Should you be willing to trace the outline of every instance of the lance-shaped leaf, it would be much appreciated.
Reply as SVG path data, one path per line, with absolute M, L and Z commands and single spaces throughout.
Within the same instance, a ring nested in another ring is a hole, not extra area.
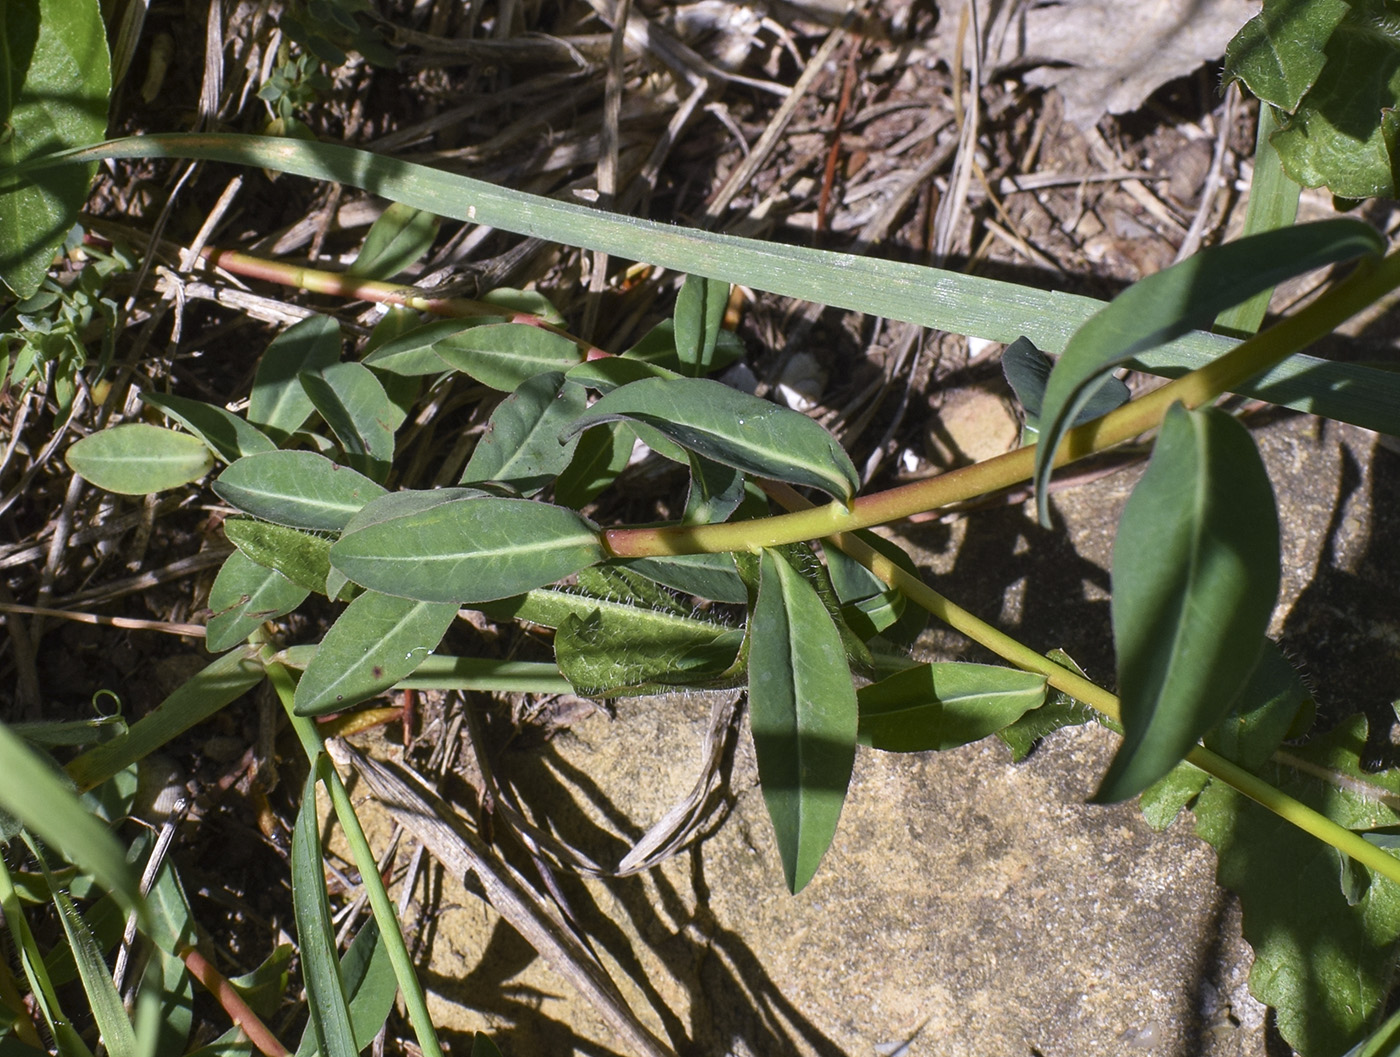
M 347 274 L 377 280 L 389 280 L 421 258 L 432 247 L 440 222 L 433 214 L 415 209 L 402 203 L 392 202 L 372 225 L 355 260 L 347 270 Z
M 354 582 L 374 591 L 424 601 L 468 603 L 499 599 L 551 583 L 599 561 L 605 556 L 595 526 L 570 510 L 534 501 L 488 497 L 453 501 L 347 533 L 331 547 L 331 564 Z
M 695 377 L 706 375 L 713 369 L 716 343 L 721 330 L 731 286 L 725 281 L 690 275 L 685 279 L 677 299 L 674 316 L 674 331 L 675 349 L 684 374 Z
M 616 480 L 628 463 L 634 448 L 635 435 L 629 427 L 621 423 L 615 423 L 606 428 L 591 430 L 579 438 L 569 465 L 559 474 L 554 484 L 553 494 L 556 502 L 579 510 L 595 498 Z
M 228 518 L 223 525 L 225 535 L 247 559 L 270 570 L 275 570 L 293 584 L 310 591 L 325 593 L 326 579 L 330 572 L 329 553 L 330 539 L 273 523 L 241 518 Z
M 1049 515 L 1047 484 L 1054 456 L 1065 433 L 1094 396 L 1108 371 L 1211 321 L 1220 312 L 1287 278 L 1330 264 L 1384 251 L 1384 243 L 1376 231 L 1360 221 L 1342 218 L 1261 233 L 1204 250 L 1129 287 L 1108 306 L 1093 316 L 1074 334 L 1052 372 L 1043 397 L 1040 441 L 1036 450 L 1035 484 L 1039 519 L 1048 527 Z
M 1025 426 L 1038 435 L 1044 395 L 1053 367 L 1053 361 L 1024 336 L 1003 350 L 1001 361 L 1003 373 L 1025 412 Z M 1071 422 L 1071 426 L 1078 425 L 1108 413 L 1125 404 L 1132 396 L 1126 384 L 1114 376 L 1106 375 L 1092 393 L 1088 401 Z
M 243 456 L 276 450 L 276 444 L 253 425 L 224 408 L 205 402 L 167 394 L 144 392 L 140 395 L 143 403 L 159 409 L 198 437 L 224 462 L 231 463 Z
M 687 450 L 754 475 L 822 489 L 844 501 L 850 501 L 859 485 L 859 477 L 850 459 L 828 431 L 804 415 L 708 379 L 690 378 L 651 378 L 625 385 L 603 397 L 566 431 L 571 435 L 603 422 L 625 420 L 652 427 Z
M 216 494 L 239 509 L 255 517 L 289 527 L 332 532 L 341 531 L 353 515 L 372 499 L 385 494 L 383 487 L 354 470 L 339 465 L 316 453 L 301 451 L 275 451 L 242 458 L 225 469 L 213 485 Z
M 381 483 L 386 477 L 394 454 L 395 432 L 405 418 L 403 410 L 393 403 L 382 385 L 370 369 L 359 363 L 336 363 L 317 371 L 302 372 L 299 378 L 306 393 L 344 450 L 347 462 L 355 469 Z
M 353 600 L 327 632 L 296 688 L 294 708 L 299 715 L 314 715 L 343 709 L 384 691 L 414 671 L 434 651 L 458 612 L 455 604 L 421 602 L 368 591 Z
M 601 697 L 653 692 L 654 688 L 679 685 L 693 686 L 731 671 L 743 640 L 743 631 L 697 621 L 665 619 L 664 615 L 636 609 L 629 615 L 637 619 L 619 620 L 617 610 L 605 613 L 597 608 L 583 617 L 570 613 L 560 625 L 554 641 L 559 670 L 579 695 Z
M 582 385 L 569 381 L 559 372 L 546 372 L 524 382 L 496 408 L 462 475 L 461 483 L 494 482 L 510 485 L 522 495 L 530 496 L 540 491 L 568 466 L 578 443 L 577 438 L 561 444 L 559 432 L 582 413 L 587 405 L 587 393 Z
M 68 449 L 65 457 L 70 468 L 89 483 L 118 494 L 147 494 L 181 486 L 202 477 L 214 466 L 213 455 L 198 437 L 142 423 L 131 423 L 101 430 L 79 440 Z
M 316 770 L 314 766 L 306 781 L 292 839 L 292 867 L 293 905 L 298 935 L 300 956 L 313 1027 L 318 1040 L 320 1053 L 330 1057 L 353 1057 L 357 1054 L 346 992 L 334 946 L 335 929 L 332 924 L 321 854 L 316 809 Z
M 1044 703 L 1047 683 L 1043 675 L 1005 667 L 957 662 L 921 664 L 866 686 L 858 692 L 860 742 L 885 751 L 911 752 L 949 749 L 977 741 L 1011 725 L 1028 712 Z
M 368 1047 L 385 1022 L 397 995 L 397 983 L 386 945 L 374 918 L 369 916 L 340 962 L 340 973 L 349 1002 L 349 1012 L 357 1051 L 362 1052 Z M 296 1052 L 297 1057 L 318 1057 L 316 1030 L 309 1023 Z
M 761 559 L 760 586 L 751 624 L 749 683 L 751 721 L 761 786 L 772 822 L 787 884 L 795 894 L 811 880 L 836 830 L 854 762 L 858 720 L 856 694 L 838 630 L 816 590 L 780 554 L 765 550 Z
M 209 607 L 215 614 L 207 621 L 206 646 L 211 652 L 221 652 L 236 645 L 267 621 L 292 611 L 308 597 L 310 590 L 289 580 L 276 570 L 258 564 L 236 550 L 225 561 L 209 593 Z
M 506 392 L 514 391 L 521 383 L 541 373 L 567 370 L 581 361 L 583 353 L 573 339 L 527 323 L 499 323 L 471 327 L 444 339 L 433 346 L 433 351 L 451 366 L 490 387 Z
M 492 319 L 453 319 L 435 320 L 412 329 L 379 345 L 361 361 L 366 366 L 391 374 L 409 377 L 431 374 L 442 374 L 452 369 L 434 350 L 438 343 L 471 327 L 481 325 L 485 322 L 504 322 Z
M 746 605 L 749 600 L 747 589 L 737 570 L 733 556 L 727 552 L 718 554 L 670 555 L 625 560 L 626 565 L 658 583 L 684 593 L 723 603 Z
M 1255 667 L 1279 587 L 1279 529 L 1271 484 L 1251 437 L 1238 421 L 1215 409 L 1188 412 L 1176 404 L 1166 415 L 1150 464 L 1125 507 L 1114 546 L 1112 614 L 1125 738 L 1095 797 L 1102 802 L 1134 796 L 1170 771 L 1203 735 L 1228 714 Z
M 341 336 L 338 322 L 332 318 L 318 315 L 310 317 L 290 327 L 270 343 L 259 362 L 248 404 L 247 419 L 279 443 L 285 443 L 308 419 L 315 408 L 298 378 L 302 371 L 317 371 L 338 362 L 341 350 Z

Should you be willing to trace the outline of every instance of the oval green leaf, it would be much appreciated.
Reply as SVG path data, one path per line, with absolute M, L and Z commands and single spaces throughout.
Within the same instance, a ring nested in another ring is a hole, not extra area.
M 750 627 L 749 684 L 751 722 L 761 786 L 772 822 L 787 883 L 792 892 L 798 892 L 811 880 L 836 831 L 854 762 L 858 720 L 857 698 L 840 635 L 817 591 L 779 553 L 763 551 L 758 596 Z
M 828 431 L 807 416 L 705 378 L 649 378 L 625 385 L 601 398 L 566 431 L 571 435 L 603 422 L 624 420 L 648 425 L 683 447 L 715 461 L 758 476 L 819 488 L 849 503 L 860 483 L 852 461 Z
M 713 370 L 716 342 L 721 331 L 725 311 L 730 293 L 730 284 L 722 280 L 710 279 L 695 275 L 687 275 L 677 299 L 674 315 L 674 331 L 675 349 L 684 373 L 697 378 Z
M 143 403 L 158 409 L 196 435 L 224 462 L 231 463 L 244 456 L 276 450 L 276 444 L 253 425 L 224 408 L 208 403 L 174 395 L 144 392 L 140 395 Z
M 461 477 L 461 484 L 492 482 L 508 485 L 524 496 L 531 496 L 543 489 L 568 466 L 578 445 L 577 436 L 561 444 L 560 432 L 586 410 L 587 394 L 583 385 L 567 380 L 561 372 L 546 372 L 524 382 L 496 408 Z
M 372 371 L 359 362 L 334 363 L 316 372 L 301 372 L 299 379 L 305 392 L 340 444 L 349 465 L 374 480 L 381 482 L 387 477 L 395 446 L 395 432 L 406 416 L 403 410 L 394 403 Z
M 481 324 L 480 320 L 443 319 L 430 322 L 414 328 L 376 348 L 361 361 L 366 366 L 392 374 L 408 377 L 444 373 L 452 369 L 433 349 L 439 342 L 466 329 Z
M 435 650 L 457 613 L 455 603 L 427 603 L 368 591 L 351 602 L 324 637 L 297 686 L 293 705 L 298 715 L 316 715 L 340 710 L 381 693 L 414 671 Z
M 1217 409 L 1188 412 L 1176 404 L 1166 415 L 1150 464 L 1125 507 L 1114 546 L 1112 610 L 1124 739 L 1095 797 L 1100 803 L 1133 797 L 1171 770 L 1207 731 L 1228 715 L 1254 670 L 1277 595 L 1280 572 L 1279 529 L 1272 488 L 1252 438 L 1239 422 Z
M 605 556 L 595 526 L 568 509 L 528 500 L 485 497 L 443 503 L 420 512 L 383 521 L 346 534 L 331 548 L 331 564 L 348 578 L 370 590 L 423 601 L 469 603 L 499 599 L 546 585 L 602 560 Z
M 221 652 L 239 644 L 263 623 L 294 610 L 309 596 L 310 591 L 289 580 L 277 571 L 258 564 L 236 550 L 227 558 L 210 590 L 208 604 L 214 615 L 207 622 L 205 647 L 212 652 Z
M 386 494 L 383 487 L 354 470 L 339 465 L 316 453 L 300 451 L 276 451 L 245 457 L 230 465 L 214 482 L 213 489 L 222 499 L 254 517 L 295 528 L 334 532 L 341 531 L 353 515 L 372 499 Z
M 1002 730 L 1045 702 L 1047 682 L 1043 675 L 1005 667 L 958 662 L 921 664 L 866 686 L 859 691 L 859 742 L 884 751 L 907 752 L 949 749 L 974 742 Z
M 421 258 L 432 247 L 440 223 L 436 215 L 393 201 L 373 224 L 356 259 L 347 270 L 347 274 L 375 280 L 388 281 Z
M 1035 482 L 1038 516 L 1049 527 L 1048 482 L 1053 459 L 1065 433 L 1099 389 L 1107 372 L 1129 360 L 1159 347 L 1214 319 L 1220 312 L 1286 279 L 1329 264 L 1383 252 L 1385 243 L 1373 228 L 1357 220 L 1341 218 L 1260 233 L 1204 250 L 1129 287 L 1108 306 L 1094 315 L 1073 335 L 1052 372 L 1043 397 L 1041 439 L 1036 448 Z
M 93 485 L 118 494 L 142 495 L 182 486 L 203 477 L 214 465 L 213 454 L 198 437 L 142 423 L 130 423 L 98 431 L 76 442 L 66 452 L 66 462 L 73 471 Z
M 341 334 L 338 322 L 331 317 L 316 315 L 294 324 L 271 342 L 259 361 L 247 409 L 247 419 L 279 443 L 286 443 L 292 434 L 302 426 L 314 411 L 314 405 L 302 386 L 299 376 L 304 371 L 316 372 L 337 362 L 341 352 Z
M 490 387 L 507 392 L 514 391 L 521 383 L 541 373 L 567 370 L 581 361 L 583 353 L 573 339 L 527 323 L 500 323 L 470 327 L 442 340 L 433 346 L 433 351 L 451 366 Z

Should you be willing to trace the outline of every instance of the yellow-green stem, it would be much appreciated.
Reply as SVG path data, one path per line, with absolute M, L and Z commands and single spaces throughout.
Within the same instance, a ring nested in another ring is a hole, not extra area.
M 1027 447 L 926 480 L 857 499 L 847 508 L 838 502 L 764 519 L 710 525 L 608 530 L 603 540 L 612 554 L 622 557 L 728 551 L 777 546 L 883 524 L 974 498 L 1030 479 L 1034 468 L 1035 446 Z M 1196 408 L 1227 392 L 1317 340 L 1400 285 L 1400 252 L 1372 265 L 1364 262 L 1347 278 L 1293 316 L 1241 343 L 1222 357 L 1100 418 L 1067 432 L 1053 463 L 1058 467 L 1127 440 L 1157 426 L 1173 402 Z
M 444 1057 L 401 930 L 397 913 L 380 878 L 377 863 L 343 783 L 325 753 L 320 736 L 313 721 L 296 714 L 293 708 L 294 686 L 288 669 L 269 659 L 266 665 L 267 674 L 311 763 L 330 794 L 333 806 L 359 871 L 397 979 L 421 1050 L 426 1057 Z

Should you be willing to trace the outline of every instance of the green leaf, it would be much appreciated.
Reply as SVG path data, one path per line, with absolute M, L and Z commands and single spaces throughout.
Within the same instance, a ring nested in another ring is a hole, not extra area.
M 130 423 L 100 430 L 76 442 L 66 452 L 66 461 L 71 469 L 89 483 L 111 492 L 132 495 L 148 494 L 185 485 L 205 475 L 214 465 L 213 455 L 198 437 L 142 423 Z
M 413 264 L 426 254 L 435 240 L 440 222 L 436 216 L 393 201 L 371 227 L 355 260 L 347 270 L 347 274 L 375 280 L 388 281 Z
M 741 504 L 745 496 L 745 475 L 733 467 L 691 454 L 689 461 L 691 471 L 690 482 L 682 523 L 696 525 L 718 523 L 727 520 Z
M 300 380 L 301 372 L 314 372 L 337 363 L 341 352 L 341 334 L 338 322 L 331 317 L 316 315 L 294 324 L 271 342 L 258 363 L 247 409 L 247 419 L 279 444 L 284 444 L 307 420 L 315 409 Z
M 561 372 L 547 372 L 525 381 L 496 408 L 461 477 L 461 484 L 492 482 L 509 485 L 522 495 L 531 496 L 543 489 L 569 465 L 578 443 L 576 438 L 561 444 L 560 431 L 587 409 L 587 394 L 584 386 L 566 380 Z
M 386 494 L 383 487 L 352 469 L 338 465 L 317 453 L 301 451 L 277 451 L 244 457 L 227 467 L 213 483 L 214 493 L 237 508 L 255 517 L 288 527 L 331 532 L 341 531 L 353 515 L 372 499 Z
M 0 173 L 35 156 L 102 141 L 106 131 L 111 72 L 101 9 L 97 0 L 7 0 L 0 8 L 0 39 L 4 46 L 4 61 L 0 63 Z M 0 278 L 20 300 L 34 295 L 81 212 L 96 166 L 89 164 L 51 172 L 0 192 Z
M 243 456 L 276 450 L 276 444 L 256 427 L 224 408 L 204 402 L 167 394 L 141 392 L 141 400 L 147 405 L 159 409 L 201 439 L 220 460 L 230 463 Z
M 272 523 L 240 518 L 228 518 L 223 525 L 226 537 L 238 547 L 243 556 L 266 569 L 276 571 L 293 584 L 308 591 L 326 593 L 326 581 L 331 571 L 329 560 L 330 539 Z
M 1002 352 L 1001 363 L 1004 374 L 1026 414 L 1026 425 L 1037 432 L 1042 411 L 1044 393 L 1052 370 L 1052 361 L 1026 338 L 1021 337 Z M 1132 396 L 1126 384 L 1114 376 L 1106 374 L 1071 424 L 1075 426 L 1106 414 L 1125 404 Z
M 1376 874 L 1353 907 L 1339 885 L 1338 852 L 1217 781 L 1211 781 L 1195 802 L 1197 833 L 1217 848 L 1217 881 L 1241 897 L 1244 936 L 1256 953 L 1249 984 L 1255 997 L 1275 1008 L 1277 1028 L 1284 1039 L 1309 1057 L 1334 1057 L 1362 1039 L 1380 1021 L 1394 978 L 1394 953 L 1400 938 L 1400 887 Z M 1366 744 L 1366 720 L 1358 715 L 1305 747 L 1287 750 L 1262 768 L 1259 777 L 1349 829 L 1366 830 L 1396 825 L 1400 818 L 1392 806 L 1400 792 L 1400 772 L 1364 773 L 1358 762 Z
M 360 362 L 379 371 L 409 377 L 432 374 L 442 374 L 452 369 L 434 350 L 438 343 L 464 330 L 492 320 L 441 319 L 417 327 L 377 347 Z
M 126 735 L 90 749 L 73 760 L 66 767 L 67 774 L 81 791 L 91 789 L 162 747 L 182 733 L 207 718 L 257 685 L 264 677 L 264 669 L 243 650 L 236 650 L 217 659 L 183 684 L 163 700 L 160 705 L 132 725 Z
M 628 464 L 634 447 L 635 434 L 623 423 L 614 423 L 603 429 L 590 430 L 578 438 L 572 460 L 556 479 L 553 489 L 554 499 L 562 505 L 580 509 L 593 500 L 615 481 Z
M 1035 484 L 1041 523 L 1049 527 L 1048 480 L 1054 456 L 1066 431 L 1090 400 L 1107 372 L 1212 320 L 1220 312 L 1286 279 L 1328 264 L 1381 253 L 1385 245 L 1374 229 L 1358 221 L 1342 218 L 1265 232 L 1204 250 L 1133 285 L 1078 330 L 1056 364 L 1044 394 L 1041 425 L 1042 437 L 1036 449 Z
M 660 322 L 639 341 L 623 353 L 621 358 L 630 361 L 642 361 L 676 372 L 687 373 L 678 354 L 675 326 L 673 319 L 665 319 Z M 709 372 L 716 371 L 743 358 L 745 350 L 742 342 L 734 332 L 720 328 L 715 332 L 715 345 L 709 356 Z
M 1250 435 L 1235 419 L 1216 409 L 1189 412 L 1174 404 L 1165 417 L 1149 467 L 1125 506 L 1114 547 L 1112 610 L 1124 739 L 1095 797 L 1102 803 L 1131 797 L 1170 771 L 1206 732 L 1228 714 L 1255 667 L 1278 590 L 1280 557 L 1277 514 L 1269 479 Z
M 1070 726 L 1078 726 L 1098 722 L 1099 714 L 1085 704 L 1057 689 L 1050 687 L 1046 702 L 1039 708 L 1029 712 L 1011 726 L 996 732 L 997 737 L 1006 744 L 1012 753 L 1013 762 L 1021 762 L 1031 753 L 1040 740 L 1057 730 Z M 1066 653 L 1059 649 L 1047 652 L 1049 659 L 1082 677 L 1086 675 Z
M 331 548 L 331 564 L 355 583 L 382 593 L 434 602 L 474 603 L 502 598 L 551 583 L 599 561 L 605 556 L 595 527 L 571 510 L 534 501 L 488 497 L 453 501 L 345 533 Z
M 712 370 L 717 339 L 720 333 L 730 292 L 729 282 L 690 275 L 686 277 L 676 303 L 674 318 L 674 332 L 675 348 L 683 373 L 693 377 L 703 376 Z
M 583 355 L 579 347 L 572 339 L 534 325 L 523 323 L 497 323 L 472 327 L 442 339 L 433 346 L 433 351 L 451 366 L 490 387 L 505 392 L 512 392 L 522 383 L 539 374 L 554 371 L 565 371 L 579 363 Z
M 761 558 L 760 589 L 750 628 L 749 683 L 751 721 L 761 786 L 773 825 L 787 884 L 792 892 L 800 891 L 811 879 L 834 836 L 854 762 L 858 720 L 857 699 L 840 636 L 824 604 L 811 584 L 779 554 L 765 549 Z
M 71 863 L 94 876 L 103 887 L 120 897 L 129 909 L 142 905 L 138 886 L 126 863 L 123 851 L 104 824 L 87 811 L 67 783 L 48 762 L 27 746 L 4 725 L 0 723 L 0 809 L 19 819 L 22 824 Z M 106 744 L 92 751 L 101 753 Z
M 608 606 L 598 605 L 584 616 L 569 612 L 560 623 L 554 640 L 558 667 L 578 695 L 601 697 L 648 692 L 659 686 L 694 686 L 728 673 L 736 661 L 743 638 L 742 630 L 635 606 L 616 604 Z
M 225 561 L 210 590 L 208 604 L 214 615 L 207 622 L 206 647 L 212 652 L 218 653 L 231 648 L 244 640 L 265 622 L 292 611 L 310 595 L 309 589 L 292 582 L 275 570 L 256 563 L 236 550 Z
M 624 560 L 628 567 L 663 585 L 684 593 L 723 603 L 745 605 L 749 602 L 747 589 L 735 566 L 734 559 L 728 552 L 719 554 L 669 555 Z
M 357 1052 L 346 992 L 334 946 L 335 929 L 332 924 L 321 855 L 316 807 L 316 770 L 314 766 L 306 781 L 292 839 L 292 888 L 301 963 L 311 1016 L 321 1053 L 329 1057 L 356 1057 Z
M 501 1057 L 501 1054 L 491 1037 L 481 1032 L 475 1032 L 473 1039 L 473 1043 L 470 1057 Z
M 1226 76 L 1243 81 L 1255 95 L 1276 107 L 1280 126 L 1271 139 L 1290 178 L 1307 187 L 1326 186 L 1334 195 L 1355 199 L 1396 194 L 1397 150 L 1392 125 L 1400 92 L 1400 27 L 1396 24 L 1393 6 L 1382 0 L 1266 0 L 1262 12 L 1249 21 L 1229 44 L 1226 56 Z
M 859 742 L 884 751 L 907 752 L 949 749 L 980 740 L 1006 727 L 1045 702 L 1047 681 L 1042 675 L 1004 667 L 958 662 L 939 662 L 912 667 L 859 690 Z
M 386 945 L 374 917 L 369 917 L 340 961 L 340 972 L 349 1001 L 349 1009 L 356 1047 L 361 1052 L 372 1043 L 391 1011 L 397 994 L 397 983 Z M 296 1052 L 296 1057 L 315 1057 L 319 1052 L 314 1028 L 309 1025 Z
M 1256 664 L 1229 715 L 1206 734 L 1205 743 L 1212 751 L 1254 772 L 1267 761 L 1286 738 L 1299 736 L 1300 717 L 1309 725 L 1315 710 L 1311 694 L 1297 671 L 1288 661 L 1275 643 L 1266 639 Z
M 537 317 L 548 323 L 560 326 L 565 325 L 565 319 L 545 295 L 533 290 L 524 290 L 507 287 L 496 287 L 477 298 L 483 303 L 498 307 L 509 312 L 529 315 Z
M 758 476 L 819 488 L 848 503 L 859 486 L 859 477 L 848 456 L 831 435 L 816 422 L 799 413 L 704 378 L 652 378 L 628 384 L 604 396 L 566 431 L 571 435 L 603 422 L 622 420 L 648 425 L 688 450 L 715 461 Z
M 386 478 L 394 456 L 395 434 L 406 415 L 390 398 L 374 373 L 360 363 L 335 363 L 316 372 L 304 371 L 298 376 L 303 389 L 340 444 L 351 467 L 380 483 Z
M 622 356 L 588 360 L 570 369 L 567 373 L 567 377 L 605 395 L 627 384 L 651 378 L 679 378 L 683 376 L 673 370 L 658 364 Z
M 823 546 L 834 591 L 842 605 L 843 618 L 857 636 L 866 641 L 878 634 L 895 643 L 912 645 L 927 625 L 929 617 L 927 610 L 908 603 L 903 593 L 887 585 L 864 566 L 833 546 Z M 913 577 L 921 576 L 915 563 L 905 550 L 896 543 L 870 530 L 857 530 L 854 536 Z
M 456 604 L 419 602 L 369 591 L 355 598 L 329 629 L 297 686 L 293 705 L 298 715 L 314 715 L 341 710 L 384 691 L 414 671 L 436 648 L 457 614 Z

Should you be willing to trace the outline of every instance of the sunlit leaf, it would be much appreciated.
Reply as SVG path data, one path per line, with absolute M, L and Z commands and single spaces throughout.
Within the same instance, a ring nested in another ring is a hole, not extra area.
M 346 533 L 331 548 L 331 564 L 351 580 L 371 590 L 422 601 L 468 603 L 503 598 L 562 579 L 605 557 L 596 528 L 571 510 L 533 501 L 488 497 L 453 501 Z
M 686 277 L 677 299 L 674 316 L 674 336 L 676 352 L 684 374 L 694 377 L 703 376 L 713 370 L 716 344 L 721 330 L 730 291 L 729 282 L 691 275 Z
M 157 408 L 201 439 L 224 462 L 231 463 L 242 456 L 276 450 L 276 444 L 262 432 L 242 418 L 217 405 L 168 394 L 141 392 L 142 403 Z
M 292 611 L 308 597 L 310 590 L 292 582 L 275 570 L 257 564 L 240 552 L 236 551 L 229 555 L 210 589 L 208 604 L 213 613 L 206 626 L 206 647 L 212 652 L 218 653 L 237 645 L 265 622 Z
M 524 323 L 498 323 L 477 326 L 461 331 L 436 343 L 432 350 L 451 366 L 490 387 L 506 392 L 514 391 L 521 383 L 541 373 L 567 370 L 581 361 L 583 353 L 573 340 L 543 328 Z
M 373 372 L 360 363 L 334 363 L 317 371 L 302 372 L 299 376 L 303 389 L 340 444 L 349 465 L 372 479 L 382 483 L 387 476 L 395 449 L 395 432 L 405 419 L 404 412 L 394 404 Z
M 584 386 L 566 380 L 561 372 L 547 372 L 525 381 L 496 408 L 462 475 L 461 484 L 492 482 L 507 484 L 526 497 L 540 491 L 568 466 L 578 443 L 577 437 L 561 444 L 560 432 L 586 409 L 587 395 Z
M 351 517 L 372 499 L 386 493 L 383 487 L 352 469 L 339 465 L 316 453 L 303 451 L 275 451 L 242 458 L 225 469 L 213 484 L 215 493 L 237 508 L 255 517 L 289 527 L 333 532 L 342 530 Z
M 761 786 L 773 825 L 785 877 L 791 891 L 798 892 L 810 881 L 835 834 L 855 758 L 858 717 L 856 694 L 839 633 L 815 589 L 779 554 L 767 550 L 762 554 L 760 587 L 752 621 L 749 660 L 749 689 L 751 720 Z
M 66 452 L 66 462 L 73 471 L 93 485 L 118 494 L 142 495 L 178 487 L 203 477 L 214 465 L 213 455 L 198 437 L 142 423 L 131 423 L 99 430 L 77 441 Z
M 859 485 L 858 474 L 846 453 L 822 426 L 801 414 L 707 379 L 691 378 L 651 378 L 628 384 L 603 397 L 567 431 L 573 434 L 603 422 L 625 420 L 649 426 L 694 453 L 754 475 L 820 488 L 845 501 L 851 499 Z
M 908 669 L 862 688 L 858 693 L 860 742 L 885 751 L 911 752 L 948 749 L 980 740 L 1006 727 L 1046 700 L 1045 676 L 1004 667 L 957 662 L 939 662 Z
M 1165 417 L 1150 465 L 1125 506 L 1114 547 L 1112 610 L 1124 739 L 1095 797 L 1102 802 L 1134 796 L 1172 769 L 1202 736 L 1228 714 L 1255 667 L 1278 590 L 1280 557 L 1277 514 L 1271 485 L 1251 436 L 1236 420 L 1216 409 L 1188 412 L 1176 404 Z
M 384 691 L 414 671 L 436 648 L 458 612 L 455 604 L 419 602 L 368 591 L 353 600 L 327 632 L 297 686 L 294 702 L 298 715 L 314 715 L 343 709 Z
M 228 518 L 223 525 L 225 535 L 247 559 L 270 570 L 275 570 L 287 580 L 305 590 L 326 593 L 325 584 L 330 571 L 329 556 L 331 539 L 273 523 L 243 518 Z

